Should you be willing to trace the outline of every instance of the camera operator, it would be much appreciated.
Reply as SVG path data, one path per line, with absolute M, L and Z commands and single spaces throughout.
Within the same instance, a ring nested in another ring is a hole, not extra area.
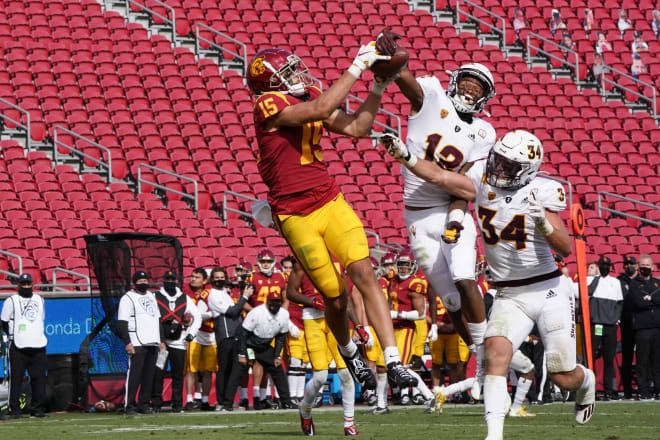
M 212 288 L 208 297 L 208 305 L 213 315 L 218 355 L 218 371 L 216 375 L 216 397 L 222 411 L 233 411 L 233 404 L 236 387 L 232 388 L 233 394 L 228 394 L 228 385 L 232 372 L 240 369 L 238 362 L 238 340 L 236 334 L 242 322 L 241 314 L 244 306 L 254 292 L 254 285 L 243 283 L 241 294 L 236 302 L 230 297 L 228 286 L 221 268 L 214 268 L 211 277 Z
M 172 382 L 172 391 L 171 404 L 172 412 L 181 412 L 182 410 L 184 372 L 187 344 L 194 339 L 201 325 L 201 316 L 196 305 L 192 299 L 183 293 L 177 285 L 177 277 L 175 271 L 166 271 L 163 280 L 163 285 L 159 291 L 155 293 L 155 298 L 159 308 L 164 334 L 164 340 L 169 352 L 168 359 L 170 366 Z M 165 365 L 163 369 L 157 368 L 155 372 L 152 396 L 152 407 L 155 412 L 159 412 L 163 401 L 162 396 Z

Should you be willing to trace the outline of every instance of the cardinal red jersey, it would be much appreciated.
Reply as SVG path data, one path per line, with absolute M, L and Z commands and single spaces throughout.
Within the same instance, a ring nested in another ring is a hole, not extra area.
M 414 310 L 411 296 L 411 292 L 417 293 L 425 296 L 428 289 L 428 282 L 420 277 L 414 275 L 404 280 L 402 280 L 397 276 L 392 279 L 389 288 L 389 299 L 391 310 L 398 311 L 410 311 Z M 415 327 L 414 321 L 402 319 L 394 319 L 393 324 L 394 328 Z
M 265 303 L 268 295 L 268 293 L 275 291 L 281 294 L 285 291 L 287 282 L 285 276 L 280 272 L 273 272 L 270 277 L 269 277 L 258 271 L 251 274 L 246 281 L 246 283 L 250 283 L 255 285 L 255 292 L 248 301 L 252 308 Z
M 301 283 L 301 293 L 306 296 L 310 298 L 315 298 L 319 301 L 324 302 L 323 296 L 315 287 L 307 275 L 303 275 Z
M 447 310 L 444 305 L 440 299 L 441 298 L 437 298 L 437 307 L 436 311 L 437 315 L 437 322 L 439 323 L 441 322 L 447 324 L 452 324 L 452 321 L 450 316 Z
M 289 318 L 299 329 L 303 329 L 304 323 L 303 325 L 302 312 L 302 305 L 294 302 L 290 301 L 288 306 Z
M 334 180 L 329 176 L 320 145 L 323 129 L 322 121 L 311 122 L 295 127 L 283 127 L 271 132 L 264 130 L 263 122 L 289 106 L 305 102 L 300 98 L 278 92 L 269 92 L 260 96 L 255 103 L 254 112 L 255 131 L 259 148 L 258 169 L 262 179 L 269 189 L 268 200 L 273 214 L 306 214 L 330 201 L 340 192 Z M 309 100 L 317 99 L 321 92 L 317 87 L 308 87 Z
M 383 293 L 387 301 L 389 298 L 389 294 L 388 294 L 390 283 L 388 279 L 384 277 L 380 277 L 378 280 L 381 290 Z

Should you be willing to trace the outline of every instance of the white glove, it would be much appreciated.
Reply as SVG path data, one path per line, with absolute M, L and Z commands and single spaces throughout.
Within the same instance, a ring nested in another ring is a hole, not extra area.
M 438 338 L 438 329 L 437 324 L 432 324 L 429 330 L 428 335 L 428 340 L 431 342 L 433 342 L 437 340 Z
M 272 216 L 270 207 L 266 199 L 262 199 L 256 201 L 251 204 L 251 208 L 252 214 L 254 218 L 258 223 L 264 227 L 269 227 L 272 223 Z
M 398 319 L 398 312 L 396 311 L 391 310 L 390 313 L 391 320 L 392 319 Z
M 390 60 L 391 56 L 379 54 L 376 50 L 375 46 L 376 44 L 374 40 L 365 45 L 361 46 L 358 53 L 348 71 L 357 78 L 359 78 L 362 72 L 370 68 L 376 61 L 383 60 Z
M 366 348 L 372 348 L 374 345 L 374 338 L 371 332 L 371 331 L 370 327 L 366 326 L 364 328 L 367 333 L 368 333 L 369 337 L 369 338 L 366 344 L 365 343 Z
M 539 232 L 546 236 L 552 234 L 554 229 L 546 217 L 546 213 L 545 209 L 541 203 L 537 199 L 537 190 L 535 187 L 530 193 L 528 199 L 529 206 L 528 207 L 528 214 L 534 221 Z
M 391 156 L 399 162 L 409 168 L 414 167 L 417 162 L 417 157 L 411 154 L 402 140 L 396 136 L 386 133 L 380 137 L 379 141 Z
M 298 328 L 290 319 L 288 325 L 289 330 L 289 334 L 295 339 L 299 339 L 301 336 L 300 330 Z
M 374 75 L 374 80 L 371 92 L 376 95 L 382 96 L 386 88 L 395 80 L 401 75 L 398 74 L 393 76 L 385 77 Z

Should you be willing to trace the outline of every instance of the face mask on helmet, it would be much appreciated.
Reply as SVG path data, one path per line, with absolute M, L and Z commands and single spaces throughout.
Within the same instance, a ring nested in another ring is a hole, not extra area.
M 306 78 L 307 69 L 301 59 L 295 55 L 291 54 L 287 59 L 287 63 L 283 67 L 279 69 L 276 74 L 271 77 L 271 86 L 278 86 L 278 84 L 273 84 L 275 77 L 279 78 L 279 84 L 285 86 L 289 94 L 295 96 L 302 96 L 305 92 L 306 87 L 310 84 Z
M 516 190 L 528 184 L 536 175 L 542 163 L 543 150 L 540 141 L 531 133 L 520 130 L 516 130 L 505 135 L 495 144 L 489 154 L 486 169 L 486 183 L 495 187 L 508 190 Z
M 417 269 L 417 265 L 415 260 L 410 258 L 403 257 L 396 261 L 396 268 L 398 277 L 402 280 L 408 279 L 410 277 L 415 273 Z
M 456 111 L 463 113 L 478 113 L 482 112 L 488 100 L 495 96 L 494 82 L 490 71 L 484 66 L 477 63 L 463 65 L 455 71 L 450 73 L 450 79 L 447 93 L 454 105 Z M 481 84 L 483 92 L 481 97 L 478 97 L 474 91 L 470 91 L 471 87 L 461 87 L 461 81 L 468 77 L 476 79 Z
M 307 68 L 299 57 L 286 50 L 275 48 L 270 48 L 261 51 L 255 55 L 248 68 L 247 77 L 247 83 L 252 92 L 257 96 L 270 91 L 278 91 L 295 96 L 300 96 L 304 95 L 308 86 L 312 85 L 312 79 L 307 73 Z

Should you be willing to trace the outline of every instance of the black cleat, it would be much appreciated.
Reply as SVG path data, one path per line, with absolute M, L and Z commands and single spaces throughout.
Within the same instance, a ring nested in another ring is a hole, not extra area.
M 339 352 L 345 362 L 350 373 L 354 380 L 358 384 L 364 389 L 375 389 L 377 385 L 376 377 L 361 355 L 358 349 L 352 357 L 345 356 L 339 349 Z
M 413 376 L 405 369 L 400 361 L 392 362 L 387 365 L 387 374 L 389 379 L 395 383 L 400 387 L 404 388 L 417 386 L 418 380 Z

